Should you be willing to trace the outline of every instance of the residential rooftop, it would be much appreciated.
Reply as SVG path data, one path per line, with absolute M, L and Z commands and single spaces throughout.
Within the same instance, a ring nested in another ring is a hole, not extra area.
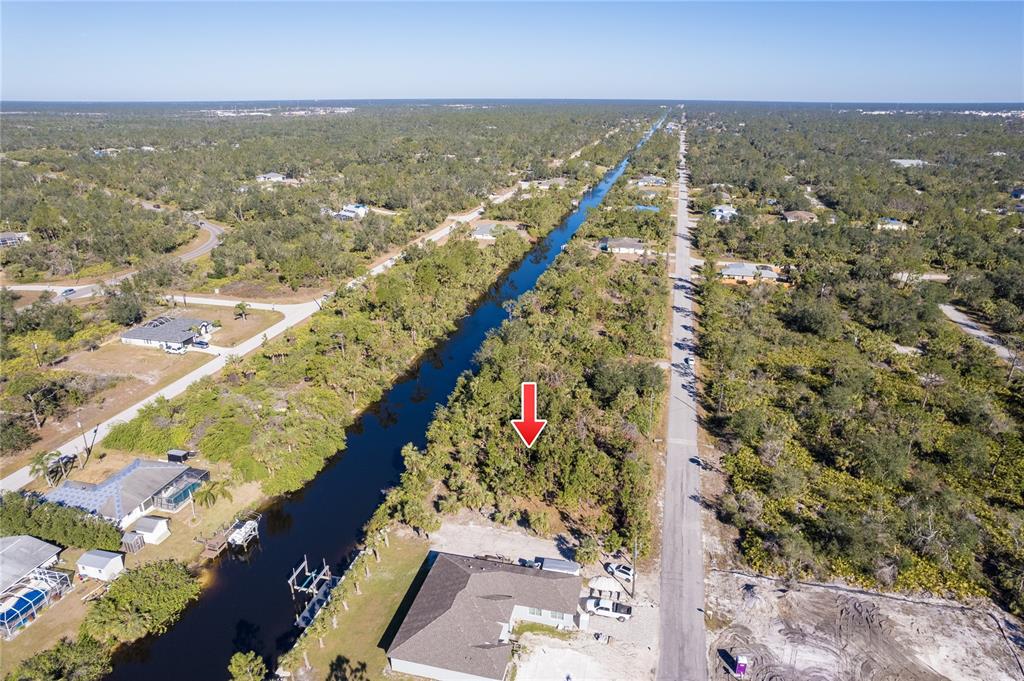
M 187 465 L 172 462 L 148 460 L 136 458 L 131 464 L 112 474 L 98 484 L 76 481 L 66 481 L 45 495 L 46 500 L 83 509 L 119 523 L 126 516 L 190 469 Z
M 486 678 L 502 678 L 510 660 L 511 644 L 502 638 L 516 606 L 573 614 L 577 612 L 581 585 L 579 576 L 444 553 L 438 553 L 423 584 L 388 650 L 389 657 Z
M 194 329 L 200 328 L 205 325 L 209 326 L 210 322 L 193 318 L 160 316 L 153 319 L 123 333 L 122 338 L 151 341 L 174 343 L 184 343 L 194 338 L 198 334 Z
M 57 546 L 28 535 L 17 535 L 13 536 L 0 537 L 0 593 L 4 592 L 36 568 L 46 563 L 60 553 L 61 549 Z

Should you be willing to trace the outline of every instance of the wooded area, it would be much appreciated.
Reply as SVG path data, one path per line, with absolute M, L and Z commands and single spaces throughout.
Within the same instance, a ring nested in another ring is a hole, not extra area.
M 740 530 L 740 549 L 756 570 L 798 576 L 839 576 L 862 585 L 960 595 L 987 594 L 1019 614 L 1024 611 L 1024 386 L 1021 375 L 940 315 L 937 304 L 952 298 L 987 316 L 1002 309 L 1007 333 L 1019 333 L 1024 242 L 1009 190 L 1024 174 L 1020 121 L 952 115 L 871 116 L 815 110 L 691 111 L 692 159 L 697 209 L 731 201 L 741 212 L 732 222 L 700 221 L 695 240 L 707 258 L 699 292 L 702 309 L 699 351 L 704 363 L 704 401 L 708 425 L 719 438 L 730 487 L 718 511 Z M 792 286 L 726 286 L 714 273 L 715 256 L 741 257 L 788 267 Z M 955 273 L 951 286 L 893 275 L 935 268 Z M 783 224 L 778 213 L 781 208 L 814 209 L 818 222 Z M 983 296 L 968 301 L 957 281 L 961 277 L 988 282 Z M 874 228 L 876 219 L 896 217 L 910 226 L 901 232 Z M 925 159 L 926 167 L 899 168 L 891 158 Z

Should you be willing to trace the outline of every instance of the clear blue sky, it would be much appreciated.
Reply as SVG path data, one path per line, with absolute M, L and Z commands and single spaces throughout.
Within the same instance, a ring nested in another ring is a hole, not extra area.
M 933 102 L 1024 101 L 1024 2 L 984 3 L 619 3 L 301 3 L 239 2 L 219 3 L 2 3 L 2 82 L 0 96 L 5 100 L 198 100 L 402 98 L 611 98 Z

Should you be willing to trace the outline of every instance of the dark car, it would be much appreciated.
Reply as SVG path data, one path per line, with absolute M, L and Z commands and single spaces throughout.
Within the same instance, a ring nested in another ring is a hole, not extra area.
M 72 295 L 76 292 L 74 288 L 68 288 L 61 291 L 60 296 L 65 297 Z
M 206 349 L 210 347 L 208 341 L 198 340 L 193 342 L 194 347 L 202 349 Z

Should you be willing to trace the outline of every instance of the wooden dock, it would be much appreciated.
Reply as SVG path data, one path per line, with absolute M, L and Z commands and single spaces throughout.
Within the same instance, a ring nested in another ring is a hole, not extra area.
M 227 528 L 223 528 L 210 537 L 206 538 L 201 537 L 197 539 L 203 546 L 203 550 L 200 556 L 202 560 L 212 560 L 224 552 L 228 546 L 227 538 L 228 534 Z

